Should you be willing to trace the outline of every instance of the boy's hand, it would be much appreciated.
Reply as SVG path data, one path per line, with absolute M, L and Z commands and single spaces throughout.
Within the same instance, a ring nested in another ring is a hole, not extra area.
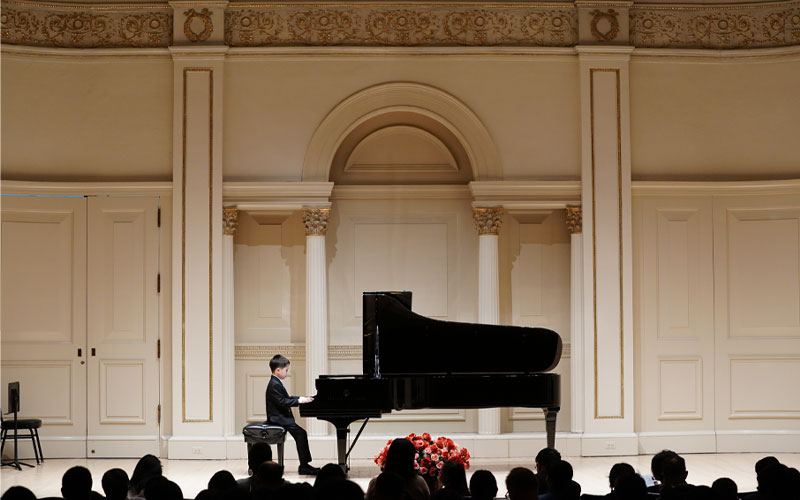
M 312 402 L 314 399 L 313 397 L 301 396 L 299 398 L 299 404 L 303 404 Z

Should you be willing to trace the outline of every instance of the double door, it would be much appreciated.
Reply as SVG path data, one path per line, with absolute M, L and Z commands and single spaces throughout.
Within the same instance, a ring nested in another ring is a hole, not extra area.
M 46 457 L 138 457 L 148 453 L 159 454 L 159 238 L 157 197 L 40 197 L 2 196 L 2 366 L 0 374 L 3 402 L 8 381 L 21 381 L 21 416 L 43 419 L 42 439 Z

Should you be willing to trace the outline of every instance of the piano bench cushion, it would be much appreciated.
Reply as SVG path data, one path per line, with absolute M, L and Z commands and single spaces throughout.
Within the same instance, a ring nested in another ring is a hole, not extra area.
M 284 444 L 286 437 L 286 431 L 283 427 L 275 425 L 271 425 L 264 423 L 247 424 L 242 431 L 246 442 L 250 443 L 263 442 L 269 444 Z

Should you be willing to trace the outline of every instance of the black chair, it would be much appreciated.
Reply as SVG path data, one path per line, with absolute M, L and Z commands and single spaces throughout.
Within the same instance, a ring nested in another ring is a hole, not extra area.
M 278 464 L 284 466 L 284 445 L 286 437 L 286 432 L 285 428 L 276 425 L 272 425 L 265 423 L 255 423 L 246 425 L 242 430 L 248 449 L 248 455 L 252 445 L 258 442 L 263 442 L 268 444 L 277 446 L 278 456 Z
M 1 466 L 12 466 L 21 471 L 21 465 L 33 467 L 33 465 L 18 461 L 18 440 L 23 439 L 30 439 L 37 464 L 44 462 L 38 431 L 42 424 L 41 419 L 18 419 L 18 413 L 20 406 L 20 397 L 19 382 L 11 382 L 8 387 L 9 414 L 14 414 L 13 420 L 4 420 L 2 411 L 0 411 L 0 421 L 1 425 L 0 438 L 0 457 L 4 448 L 9 432 L 13 430 L 14 452 L 14 457 L 13 461 L 3 462 Z M 19 430 L 27 430 L 28 434 L 19 434 Z

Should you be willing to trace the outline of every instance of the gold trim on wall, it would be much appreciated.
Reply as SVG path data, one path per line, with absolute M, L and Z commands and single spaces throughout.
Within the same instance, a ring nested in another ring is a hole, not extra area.
M 594 357 L 594 419 L 624 419 L 624 358 L 623 269 L 623 238 L 622 215 L 622 169 L 621 146 L 621 113 L 620 68 L 590 68 L 590 121 L 591 131 L 590 135 L 591 149 L 592 220 L 593 278 L 593 305 Z M 595 167 L 594 133 L 595 129 L 594 114 L 594 72 L 614 72 L 616 79 L 616 109 L 617 143 L 618 184 L 619 261 L 620 317 L 620 415 L 599 415 L 598 404 L 598 349 L 597 312 L 597 276 L 596 237 L 597 231 L 596 222 Z
M 199 68 L 185 67 L 183 71 L 182 169 L 182 312 L 182 323 L 181 327 L 182 343 L 182 423 L 198 423 L 213 422 L 213 233 L 214 220 L 213 215 L 213 75 L 213 68 Z M 187 143 L 186 139 L 187 121 L 187 75 L 192 72 L 199 73 L 208 73 L 209 77 L 209 216 L 209 288 L 208 292 L 209 302 L 209 419 L 186 419 L 186 371 L 185 328 L 186 308 L 185 303 L 186 285 L 185 281 L 186 275 L 186 161 Z

